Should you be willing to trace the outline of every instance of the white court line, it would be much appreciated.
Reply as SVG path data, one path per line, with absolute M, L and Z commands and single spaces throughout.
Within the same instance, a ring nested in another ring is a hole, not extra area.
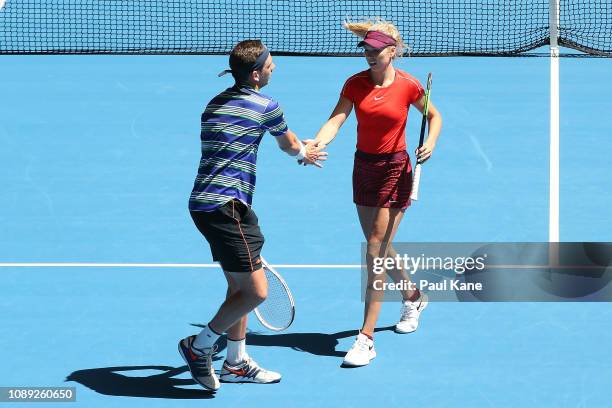
M 43 268 L 64 267 L 99 268 L 220 268 L 219 264 L 189 264 L 167 263 L 0 263 L 0 268 L 5 267 Z M 579 265 L 539 264 L 498 264 L 494 265 L 487 265 L 487 269 L 546 269 L 550 268 L 557 269 L 602 269 L 602 266 Z M 290 269 L 359 269 L 366 265 L 352 264 L 272 264 L 271 267 Z
M 220 268 L 219 264 L 188 264 L 166 263 L 0 263 L 0 268 L 7 267 L 17 268 L 21 267 L 26 268 L 43 268 L 66 267 L 97 268 Z M 519 264 L 498 264 L 494 265 L 487 265 L 487 269 L 581 269 L 603 269 L 603 266 L 581 265 L 537 264 L 532 265 L 528 264 L 523 265 Z M 272 267 L 287 269 L 359 269 L 366 265 L 352 264 L 271 264 Z M 419 270 L 423 271 L 434 274 L 428 270 Z M 445 276 L 433 274 L 440 277 Z
M 220 268 L 219 264 L 187 264 L 165 263 L 0 263 L 0 268 L 5 267 L 11 267 L 15 268 L 24 267 L 31 268 L 64 267 L 99 268 Z M 363 267 L 357 264 L 275 264 L 271 267 L 284 268 L 288 268 L 333 269 L 355 269 Z

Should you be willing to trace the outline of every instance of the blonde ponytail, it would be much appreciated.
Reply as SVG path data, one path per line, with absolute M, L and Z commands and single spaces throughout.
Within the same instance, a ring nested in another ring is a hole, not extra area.
M 393 38 L 396 42 L 396 51 L 395 56 L 400 57 L 402 56 L 406 47 L 399 31 L 396 26 L 392 23 L 379 18 L 376 19 L 357 22 L 346 21 L 343 23 L 343 27 L 357 36 L 361 38 L 365 37 L 368 31 L 376 31 L 381 32 Z

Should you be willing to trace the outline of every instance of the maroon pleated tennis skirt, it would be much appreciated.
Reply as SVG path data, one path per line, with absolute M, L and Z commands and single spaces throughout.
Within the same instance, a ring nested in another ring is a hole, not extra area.
M 371 154 L 357 150 L 355 154 L 353 174 L 353 200 L 355 204 L 363 206 L 383 208 L 395 208 L 406 209 L 411 203 L 410 197 L 412 186 L 412 167 L 408 153 L 404 151 L 382 154 Z

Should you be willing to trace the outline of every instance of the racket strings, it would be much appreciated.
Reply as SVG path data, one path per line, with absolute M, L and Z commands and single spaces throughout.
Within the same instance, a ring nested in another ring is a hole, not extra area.
M 277 328 L 283 328 L 288 326 L 291 322 L 293 318 L 293 306 L 291 300 L 283 283 L 276 275 L 267 268 L 264 268 L 268 284 L 268 297 L 263 303 L 258 306 L 258 310 L 261 317 L 271 326 Z

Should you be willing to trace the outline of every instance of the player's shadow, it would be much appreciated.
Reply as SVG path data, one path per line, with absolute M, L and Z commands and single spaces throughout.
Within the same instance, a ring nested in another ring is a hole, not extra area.
M 66 381 L 74 381 L 96 392 L 106 395 L 151 398 L 180 399 L 207 399 L 214 398 L 214 393 L 198 388 L 180 388 L 184 386 L 194 386 L 195 382 L 190 378 L 175 378 L 176 376 L 187 373 L 187 367 L 152 366 L 124 366 L 87 369 L 75 371 L 68 376 Z M 340 339 L 357 336 L 358 330 L 348 330 L 329 334 L 323 333 L 305 333 L 263 334 L 256 332 L 247 332 L 247 344 L 255 346 L 274 347 L 286 347 L 298 351 L 320 356 L 343 357 L 347 351 L 336 351 Z M 222 351 L 226 346 L 226 341 L 224 336 L 218 343 L 218 351 Z M 393 326 L 375 328 L 375 332 L 394 330 Z M 155 371 L 159 372 L 149 375 L 143 375 L 137 371 Z M 217 355 L 213 358 L 218 361 L 224 357 Z M 195 323 L 194 326 L 204 327 Z
M 247 333 L 247 344 L 251 346 L 258 346 L 285 347 L 319 356 L 340 357 L 344 357 L 347 351 L 339 351 L 335 349 L 339 343 L 339 339 L 357 336 L 358 330 L 348 330 L 329 334 L 325 333 L 314 333 L 310 332 L 302 333 L 270 334 L 262 334 L 258 332 L 251 332 Z M 223 338 L 217 343 L 219 352 L 227 346 L 224 338 Z M 394 330 L 394 326 L 376 328 L 374 332 L 389 331 Z M 203 325 L 193 324 L 197 327 L 204 327 Z
M 72 372 L 65 381 L 74 381 L 94 391 L 105 395 L 135 397 L 177 399 L 207 399 L 214 398 L 214 393 L 200 388 L 179 388 L 183 386 L 191 386 L 196 384 L 191 378 L 173 378 L 188 371 L 187 367 L 151 366 L 124 366 L 122 367 L 110 367 L 87 369 Z M 154 370 L 160 373 L 146 376 L 138 376 L 136 372 L 145 370 L 150 371 Z

